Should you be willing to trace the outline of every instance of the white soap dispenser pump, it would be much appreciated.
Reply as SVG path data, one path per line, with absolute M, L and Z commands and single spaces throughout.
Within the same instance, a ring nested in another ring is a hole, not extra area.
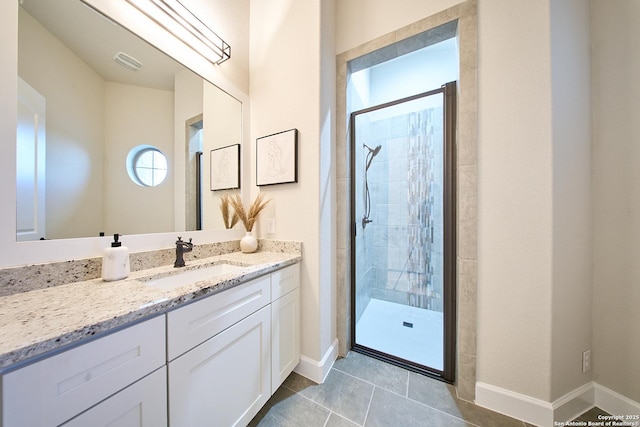
M 130 264 L 128 248 L 122 245 L 119 239 L 119 234 L 114 234 L 114 241 L 112 242 L 110 247 L 105 248 L 102 263 L 102 278 L 106 281 L 113 281 L 126 278 L 130 272 Z

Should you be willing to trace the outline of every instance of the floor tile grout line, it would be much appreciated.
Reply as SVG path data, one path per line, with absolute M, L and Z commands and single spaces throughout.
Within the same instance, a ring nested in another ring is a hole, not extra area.
M 329 408 L 314 400 L 309 397 L 306 396 L 300 392 L 293 389 L 284 384 L 280 387 L 285 387 L 296 395 L 297 395 L 303 398 L 317 406 L 328 411 L 329 413 L 329 417 L 327 418 L 327 422 L 331 414 L 334 413 L 339 416 L 359 426 L 361 426 L 361 425 L 357 423 L 357 422 Z
M 362 426 L 364 427 L 366 424 L 373 399 L 373 396 L 375 392 L 376 387 L 375 384 L 371 392 L 369 400 L 369 405 L 368 403 L 367 409 L 365 413 L 365 417 Z
M 410 373 L 411 372 L 407 371 L 406 389 L 405 396 L 407 398 L 409 398 L 409 391 Z
M 470 421 L 464 419 L 440 409 L 435 407 L 411 398 L 410 397 L 406 397 L 406 399 L 410 401 L 426 407 L 434 410 L 451 417 L 462 421 L 473 426 L 478 427 L 483 427 Z
M 332 412 L 330 411 L 326 418 L 325 423 L 324 421 L 323 427 L 327 427 L 328 424 L 332 414 Z
M 331 411 L 330 415 L 333 414 L 334 414 L 339 417 L 350 422 L 351 423 L 359 427 L 363 427 L 364 424 L 361 425 L 354 421 L 334 411 Z
M 384 390 L 395 394 L 402 397 L 407 397 L 399 393 L 384 387 L 376 384 L 345 371 L 339 369 L 335 367 L 332 368 L 332 369 L 358 380 L 370 385 L 380 388 Z
M 386 391 L 394 394 L 410 401 L 434 410 L 451 417 L 462 421 L 476 427 L 483 427 L 476 424 L 458 417 L 440 409 L 426 404 L 417 400 L 411 398 L 387 389 L 365 380 L 358 377 L 349 373 L 342 371 L 334 366 L 333 369 L 344 374 L 368 384 L 372 385 L 375 388 L 379 388 Z M 409 375 L 409 372 L 406 373 Z M 368 416 L 368 409 L 367 414 Z M 366 422 L 366 416 L 365 419 Z

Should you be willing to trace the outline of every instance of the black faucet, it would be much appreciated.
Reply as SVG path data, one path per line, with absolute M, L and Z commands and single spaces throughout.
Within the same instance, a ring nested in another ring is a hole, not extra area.
M 189 242 L 182 241 L 182 238 L 179 236 L 176 242 L 176 259 L 173 267 L 185 267 L 185 262 L 183 258 L 183 254 L 192 251 L 194 245 L 190 237 Z

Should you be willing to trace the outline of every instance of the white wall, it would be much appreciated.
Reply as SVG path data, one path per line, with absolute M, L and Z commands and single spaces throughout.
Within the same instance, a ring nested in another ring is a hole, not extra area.
M 332 21 L 331 2 L 318 0 L 310 1 L 273 0 L 268 2 L 251 1 L 251 131 L 252 139 L 293 128 L 298 128 L 298 182 L 261 188 L 272 201 L 258 229 L 260 236 L 267 236 L 262 224 L 267 217 L 275 218 L 276 232 L 268 237 L 286 240 L 298 240 L 303 242 L 303 261 L 301 265 L 301 314 L 302 320 L 301 343 L 303 356 L 317 363 L 323 358 L 335 339 L 335 304 L 333 299 L 335 270 L 333 265 L 334 235 L 331 222 L 334 194 L 332 157 L 331 100 L 336 87 L 332 80 L 335 74 L 335 61 L 321 66 L 321 57 L 334 61 L 334 47 L 325 45 L 332 42 L 321 31 L 321 25 Z M 251 159 L 251 186 L 255 183 L 255 158 Z M 333 28 L 323 26 L 322 31 L 329 35 Z
M 640 403 L 640 288 L 640 172 L 640 129 L 637 124 L 640 111 L 640 58 L 636 45 L 640 37 L 640 3 L 635 0 L 621 0 L 614 2 L 603 0 L 591 0 L 593 123 L 593 248 L 594 252 L 593 277 L 593 309 L 594 315 L 593 358 L 594 380 Z

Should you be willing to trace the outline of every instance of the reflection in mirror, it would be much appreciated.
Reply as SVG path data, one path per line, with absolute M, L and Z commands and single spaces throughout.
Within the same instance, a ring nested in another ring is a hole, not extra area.
M 134 234 L 223 228 L 218 212 L 218 194 L 208 190 L 210 149 L 241 143 L 242 133 L 241 103 L 116 24 L 75 0 L 23 0 L 19 11 L 17 185 L 17 240 L 61 239 L 115 234 Z M 153 147 L 167 156 L 167 178 L 159 185 L 151 187 L 136 185 L 127 172 L 127 156 L 132 149 L 141 145 Z M 198 150 L 193 150 L 193 117 L 200 117 Z M 195 152 L 203 152 L 199 168 Z

